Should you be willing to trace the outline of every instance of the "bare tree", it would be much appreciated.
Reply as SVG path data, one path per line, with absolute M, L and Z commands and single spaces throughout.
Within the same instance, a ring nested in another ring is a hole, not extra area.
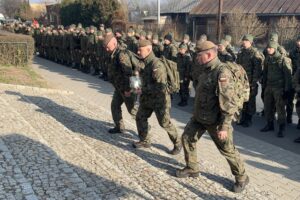
M 10 17 L 14 17 L 19 13 L 21 5 L 22 5 L 23 1 L 21 0 L 0 0 L 1 7 L 3 8 L 4 12 L 4 14 Z
M 267 27 L 265 23 L 261 22 L 256 15 L 256 14 L 252 13 L 248 14 L 243 13 L 241 10 L 236 10 L 231 13 L 225 16 L 224 25 L 224 32 L 231 35 L 233 39 L 233 44 L 236 45 L 238 44 L 243 35 L 247 34 L 251 34 L 255 36 L 256 37 L 264 37 L 267 31 Z
M 279 43 L 285 45 L 285 46 L 289 46 L 289 44 L 295 40 L 298 35 L 300 31 L 300 25 L 298 20 L 294 17 L 281 17 L 281 18 L 271 25 L 270 29 L 273 33 L 274 32 L 278 33 L 279 37 Z

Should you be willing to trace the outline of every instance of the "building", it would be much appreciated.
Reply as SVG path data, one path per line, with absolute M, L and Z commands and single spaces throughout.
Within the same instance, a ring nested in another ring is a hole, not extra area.
M 47 23 L 48 25 L 52 25 L 56 26 L 61 24 L 60 11 L 60 4 L 49 4 L 51 5 L 46 5 L 46 11 Z

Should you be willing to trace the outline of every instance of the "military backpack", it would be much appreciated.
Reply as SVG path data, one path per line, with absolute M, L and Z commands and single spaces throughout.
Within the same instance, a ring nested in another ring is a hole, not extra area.
M 235 117 L 234 121 L 235 121 L 239 120 L 240 114 L 241 109 L 242 111 L 243 105 L 244 103 L 249 101 L 250 93 L 250 86 L 247 74 L 243 67 L 241 65 L 231 62 L 227 62 L 221 67 L 225 67 L 231 71 L 233 76 L 232 76 L 234 80 L 234 87 L 233 102 L 230 102 L 236 106 L 236 110 Z
M 163 56 L 162 57 L 158 59 L 163 63 L 166 69 L 167 75 L 167 90 L 170 94 L 179 92 L 180 86 L 180 80 L 179 73 L 177 69 L 177 63 L 167 59 Z

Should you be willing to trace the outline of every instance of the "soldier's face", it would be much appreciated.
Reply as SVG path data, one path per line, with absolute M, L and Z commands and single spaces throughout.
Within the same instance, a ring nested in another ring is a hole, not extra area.
M 226 50 L 225 49 L 224 45 L 220 45 L 222 44 L 218 45 L 218 51 L 222 52 L 222 51 Z
M 242 42 L 242 46 L 246 49 L 250 48 L 252 44 L 251 42 L 247 40 L 243 40 Z
M 138 51 L 138 55 L 143 59 L 147 57 L 150 53 L 152 51 L 152 47 L 150 46 L 147 46 L 143 47 L 139 47 Z
M 273 55 L 275 53 L 275 49 L 273 48 L 267 48 L 268 55 Z
M 111 53 L 115 51 L 113 50 L 115 50 L 117 46 L 117 42 L 116 38 L 112 38 L 109 43 L 108 43 L 106 47 L 106 51 Z
M 184 55 L 186 53 L 187 49 L 183 48 L 180 48 L 179 51 L 180 54 Z
M 169 40 L 165 39 L 164 42 L 164 44 L 169 45 L 171 42 Z
M 188 44 L 189 40 L 188 39 L 184 39 L 183 42 L 184 44 Z
M 297 40 L 296 45 L 299 49 L 300 47 L 300 40 Z
M 157 44 L 158 42 L 158 40 L 157 39 L 153 39 L 152 42 L 153 44 Z
M 212 60 L 216 57 L 216 49 L 212 50 L 209 50 L 202 52 L 197 53 L 197 55 L 196 60 L 198 64 L 202 65 L 206 64 Z

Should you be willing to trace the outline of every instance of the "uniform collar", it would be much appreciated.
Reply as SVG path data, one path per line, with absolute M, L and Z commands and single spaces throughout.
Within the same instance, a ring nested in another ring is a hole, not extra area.
M 221 63 L 218 57 L 215 58 L 206 64 L 202 65 L 205 69 L 210 70 L 212 70 L 218 66 L 218 64 L 220 64 Z
M 145 65 L 148 65 L 155 57 L 154 53 L 153 52 L 153 51 L 144 59 Z

